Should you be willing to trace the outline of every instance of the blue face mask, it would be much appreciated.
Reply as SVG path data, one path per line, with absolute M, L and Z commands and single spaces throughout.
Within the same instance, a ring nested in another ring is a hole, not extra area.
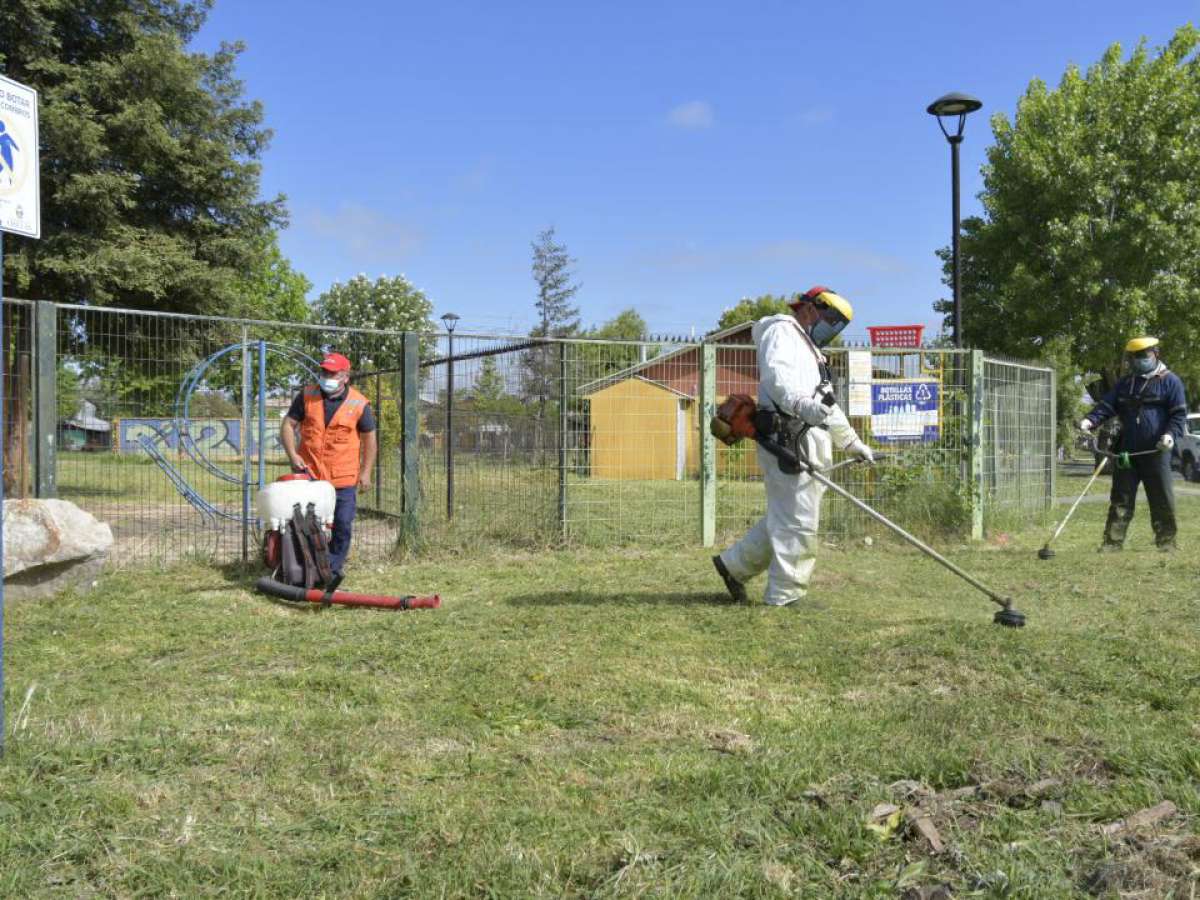
M 1158 363 L 1153 354 L 1136 355 L 1131 358 L 1130 365 L 1131 371 L 1138 375 L 1150 375 L 1157 367 Z
M 319 386 L 323 393 L 330 395 L 336 394 L 341 389 L 341 384 L 338 378 L 334 377 L 327 377 L 319 379 Z

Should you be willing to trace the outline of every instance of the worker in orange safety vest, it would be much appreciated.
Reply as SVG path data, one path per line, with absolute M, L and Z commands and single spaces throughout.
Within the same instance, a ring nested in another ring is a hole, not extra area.
M 333 528 L 329 546 L 331 569 L 340 576 L 349 551 L 359 488 L 369 489 L 377 453 L 377 422 L 366 397 L 350 385 L 351 365 L 349 359 L 340 353 L 328 353 L 322 361 L 319 384 L 306 386 L 294 399 L 280 427 L 280 441 L 295 472 L 308 472 L 314 478 L 331 482 L 337 492 Z

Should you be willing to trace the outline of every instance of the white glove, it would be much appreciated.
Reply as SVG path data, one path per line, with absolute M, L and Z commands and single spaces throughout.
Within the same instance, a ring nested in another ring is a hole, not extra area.
M 1158 441 L 1158 446 L 1161 450 L 1168 451 L 1173 449 L 1175 442 L 1173 436 L 1168 433 L 1161 436 Z
M 1078 427 L 1082 431 L 1086 434 L 1091 433 L 1094 427 L 1093 423 L 1090 419 L 1086 418 L 1081 420 Z
M 804 424 L 811 426 L 818 426 L 824 423 L 829 416 L 831 408 L 826 406 L 816 399 L 803 399 L 797 404 L 795 412 Z
M 852 443 L 845 448 L 845 452 L 854 458 L 865 462 L 869 464 L 874 464 L 875 460 L 874 454 L 871 448 L 860 439 L 855 439 Z

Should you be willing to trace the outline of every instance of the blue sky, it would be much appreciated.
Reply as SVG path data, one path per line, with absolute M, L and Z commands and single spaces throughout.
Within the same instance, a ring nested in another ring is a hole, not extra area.
M 561 2 L 319 3 L 312 0 L 219 0 L 196 46 L 239 38 L 248 45 L 239 67 L 249 96 L 263 101 L 275 138 L 264 162 L 263 192 L 287 194 L 293 223 L 280 239 L 285 253 L 314 283 L 313 295 L 355 274 L 404 274 L 432 298 L 437 313 L 458 312 L 461 332 L 524 331 L 534 320 L 529 242 L 551 224 L 577 261 L 583 323 L 599 323 L 632 305 L 658 333 L 704 332 L 740 297 L 829 284 L 856 303 L 855 334 L 874 324 L 936 323 L 930 303 L 945 292 L 934 250 L 950 241 L 949 149 L 924 107 L 952 89 L 977 95 L 986 107 L 969 120 L 963 152 L 963 215 L 975 214 L 990 113 L 1010 113 L 1032 77 L 1056 83 L 1068 63 L 1091 64 L 1111 42 L 1163 44 L 1180 24 L 1200 20 L 1200 0 L 1057 0 L 993 2 Z

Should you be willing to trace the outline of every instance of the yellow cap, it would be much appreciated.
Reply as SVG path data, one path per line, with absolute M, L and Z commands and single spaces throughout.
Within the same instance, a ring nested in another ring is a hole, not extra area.
M 1159 342 L 1158 338 L 1146 336 L 1129 340 L 1125 347 L 1125 353 L 1136 353 L 1159 346 Z
M 852 321 L 853 317 L 853 308 L 849 301 L 843 297 L 831 291 L 823 291 L 817 295 L 816 299 L 828 306 L 833 308 L 843 315 L 847 322 Z

